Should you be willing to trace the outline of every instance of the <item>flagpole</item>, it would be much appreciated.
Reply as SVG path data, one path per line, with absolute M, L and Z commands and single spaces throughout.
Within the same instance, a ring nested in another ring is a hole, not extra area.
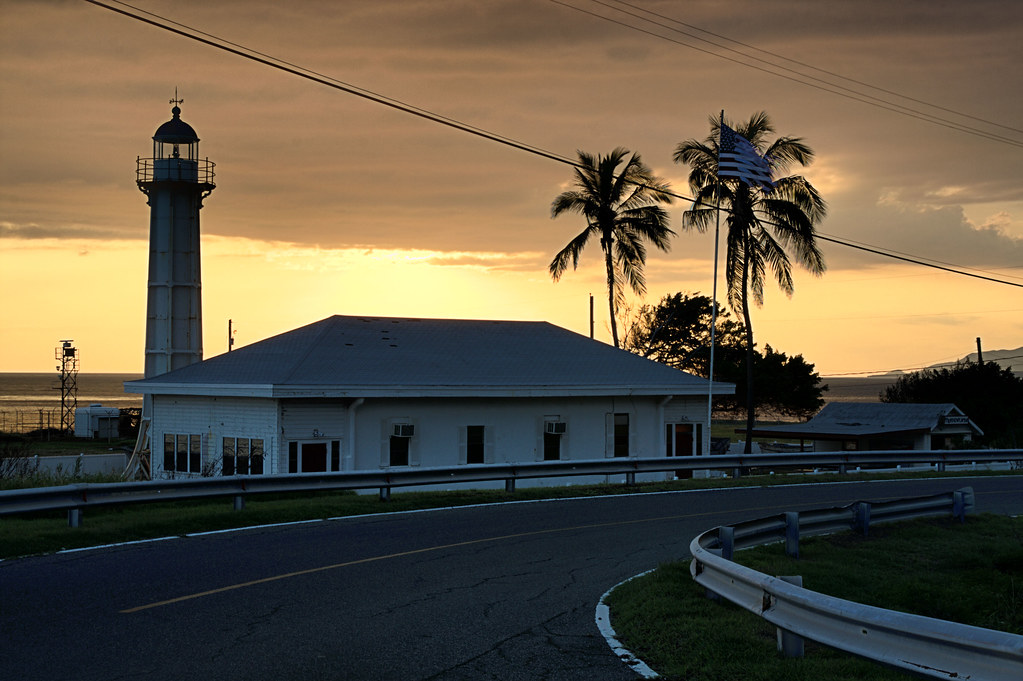
M 712 296 L 712 311 L 710 352 L 708 372 L 707 436 L 709 444 L 711 441 L 713 386 L 717 306 L 717 282 L 718 270 L 721 191 L 720 178 L 716 176 L 716 216 L 713 273 Z M 720 116 L 720 123 L 723 124 L 723 109 Z M 719 126 L 719 148 L 720 144 L 720 124 Z

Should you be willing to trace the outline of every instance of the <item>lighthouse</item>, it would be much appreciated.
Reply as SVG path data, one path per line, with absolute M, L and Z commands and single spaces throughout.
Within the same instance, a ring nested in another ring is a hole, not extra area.
M 199 139 L 194 129 L 180 118 L 182 100 L 176 97 L 170 101 L 172 118 L 159 127 L 153 137 L 152 157 L 137 159 L 137 185 L 146 196 L 150 211 L 150 229 L 144 374 L 146 379 L 202 361 L 203 355 L 202 332 L 200 253 L 200 211 L 204 200 L 214 189 L 214 162 L 199 157 Z

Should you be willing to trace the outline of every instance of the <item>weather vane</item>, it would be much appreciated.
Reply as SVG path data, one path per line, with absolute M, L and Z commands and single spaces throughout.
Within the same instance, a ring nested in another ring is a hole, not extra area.
M 175 94 L 173 99 L 169 101 L 169 103 L 177 105 L 181 103 L 185 100 L 178 98 L 178 91 L 176 87 L 175 88 Z

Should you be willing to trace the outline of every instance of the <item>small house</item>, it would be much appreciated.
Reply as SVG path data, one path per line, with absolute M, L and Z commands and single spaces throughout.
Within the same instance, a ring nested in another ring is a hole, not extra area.
M 753 430 L 753 436 L 795 439 L 812 442 L 813 450 L 822 452 L 839 451 L 928 450 L 943 449 L 969 442 L 973 436 L 983 435 L 983 431 L 953 403 L 934 404 L 833 402 L 825 405 L 818 414 L 805 423 L 758 427 Z

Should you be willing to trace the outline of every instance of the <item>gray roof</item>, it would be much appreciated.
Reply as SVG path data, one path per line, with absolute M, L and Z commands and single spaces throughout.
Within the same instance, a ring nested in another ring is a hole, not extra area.
M 787 425 L 756 427 L 753 434 L 801 437 L 809 439 L 825 439 L 837 437 L 859 437 L 875 435 L 934 431 L 944 423 L 945 416 L 966 417 L 954 403 L 923 404 L 915 403 L 881 403 L 833 402 L 825 405 L 819 413 L 805 423 Z M 971 420 L 965 419 L 964 430 L 968 428 L 979 434 L 983 433 Z
M 126 391 L 159 394 L 357 397 L 363 396 L 554 395 L 706 395 L 707 380 L 646 359 L 545 322 L 492 321 L 334 316 L 163 375 L 126 383 Z M 732 394 L 735 386 L 715 382 L 716 394 Z

